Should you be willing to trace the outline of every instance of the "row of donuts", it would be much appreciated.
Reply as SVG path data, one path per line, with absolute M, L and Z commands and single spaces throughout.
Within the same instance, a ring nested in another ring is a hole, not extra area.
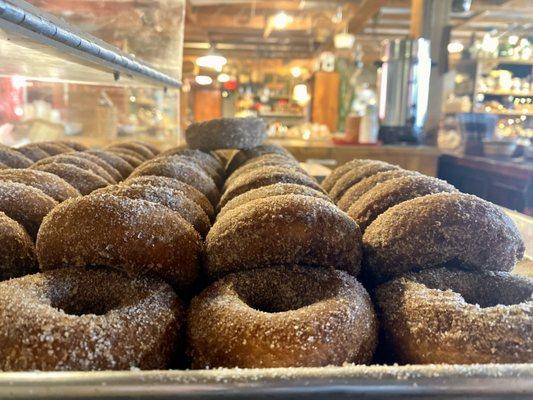
M 173 148 L 140 164 L 125 181 L 98 189 L 85 196 L 68 199 L 54 208 L 43 220 L 37 239 L 36 252 L 42 272 L 1 283 L 0 298 L 0 318 L 8 322 L 0 328 L 0 370 L 22 370 L 35 369 L 48 370 L 127 369 L 131 367 L 146 369 L 169 368 L 180 353 L 182 328 L 185 320 L 185 307 L 176 293 L 185 298 L 191 293 L 199 275 L 202 244 L 201 234 L 208 232 L 218 196 L 218 185 L 222 185 L 225 171 L 217 155 L 184 148 Z M 43 299 L 49 299 L 50 304 L 43 304 Z M 207 196 L 212 196 L 213 205 Z
M 460 193 L 446 182 L 379 161 L 355 159 L 334 170 L 322 185 L 339 207 L 357 222 L 363 233 L 363 282 L 372 290 L 384 338 L 384 345 L 397 361 L 409 363 L 533 362 L 533 283 L 530 279 L 510 274 L 511 269 L 524 257 L 524 243 L 514 223 L 499 207 L 474 196 Z M 455 293 L 450 296 L 446 296 L 446 289 Z
M 189 357 L 193 368 L 240 367 L 245 368 L 340 365 L 346 362 L 362 363 L 371 362 L 377 343 L 377 321 L 368 293 L 355 278 L 361 268 L 361 235 L 356 223 L 334 205 L 315 180 L 302 169 L 292 155 L 282 148 L 274 145 L 260 145 L 255 147 L 236 151 L 226 165 L 227 178 L 223 186 L 216 219 L 205 241 L 204 271 L 209 282 L 214 282 L 191 301 L 187 325 Z
M 81 144 L 71 141 L 33 143 L 16 148 L 0 146 L 0 160 L 8 167 L 0 170 L 0 233 L 3 246 L 0 256 L 1 263 L 0 278 L 2 280 L 24 275 L 38 270 L 37 258 L 34 243 L 43 218 L 59 203 L 122 179 L 129 175 L 137 161 L 141 163 L 141 157 L 153 157 L 153 153 L 149 150 L 150 145 L 145 146 L 135 142 L 116 143 L 104 150 L 89 150 Z M 125 159 L 121 158 L 123 152 Z

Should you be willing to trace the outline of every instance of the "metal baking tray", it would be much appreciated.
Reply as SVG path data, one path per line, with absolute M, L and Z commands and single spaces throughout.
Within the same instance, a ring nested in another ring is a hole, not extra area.
M 87 399 L 91 398 L 106 399 L 311 399 L 496 399 L 533 399 L 533 364 L 490 364 L 465 366 L 453 365 L 371 366 L 354 366 L 311 368 L 251 369 L 227 369 L 176 371 L 72 372 L 48 372 L 6 373 L 0 374 L 0 399 Z

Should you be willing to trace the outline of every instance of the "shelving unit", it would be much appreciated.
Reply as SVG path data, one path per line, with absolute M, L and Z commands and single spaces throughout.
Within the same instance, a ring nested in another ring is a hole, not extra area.
M 159 86 L 178 89 L 181 85 L 179 77 L 172 77 L 102 41 L 33 6 L 25 1 L 17 0 L 6 1 L 0 0 L 0 55 L 2 59 L 0 74 L 4 76 L 19 75 L 35 80 L 58 81 L 110 85 L 138 85 Z

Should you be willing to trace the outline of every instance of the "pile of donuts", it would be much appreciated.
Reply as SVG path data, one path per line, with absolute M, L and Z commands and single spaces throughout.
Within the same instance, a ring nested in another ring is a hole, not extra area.
M 524 244 L 512 221 L 499 208 L 473 196 L 462 194 L 445 182 L 378 161 L 356 159 L 336 169 L 321 185 L 302 168 L 292 155 L 279 146 L 265 144 L 266 125 L 257 118 L 226 119 L 193 124 L 185 132 L 188 147 L 174 147 L 163 152 L 148 143 L 133 141 L 115 143 L 102 149 L 90 149 L 70 141 L 32 143 L 18 148 L 0 147 L 0 344 L 0 371 L 50 370 L 98 370 L 237 367 L 248 368 L 318 366 L 382 362 L 427 363 L 533 362 L 533 281 L 509 273 L 524 252 Z

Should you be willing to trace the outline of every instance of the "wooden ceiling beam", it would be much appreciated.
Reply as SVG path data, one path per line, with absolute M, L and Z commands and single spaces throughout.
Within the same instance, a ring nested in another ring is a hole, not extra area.
M 354 15 L 351 19 L 348 24 L 348 32 L 354 34 L 355 34 L 361 31 L 366 23 L 378 13 L 382 6 L 388 5 L 386 0 L 362 0 L 358 6 L 351 6 L 356 7 L 352 14 Z

